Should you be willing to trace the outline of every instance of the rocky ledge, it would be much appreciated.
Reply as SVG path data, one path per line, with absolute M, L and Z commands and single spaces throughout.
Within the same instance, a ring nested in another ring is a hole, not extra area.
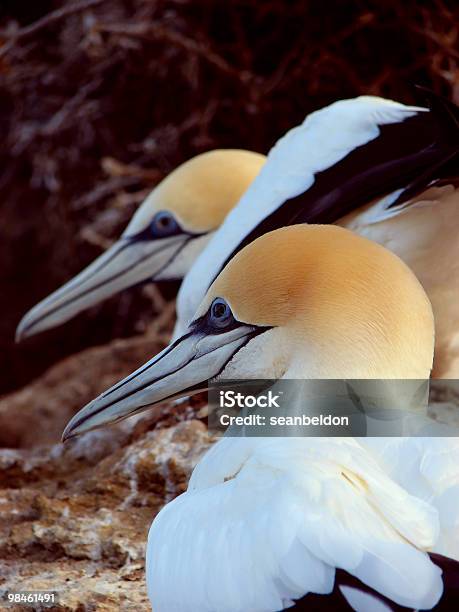
M 76 612 L 115 610 L 140 612 L 149 609 L 144 574 L 144 555 L 147 533 L 153 518 L 162 506 L 184 490 L 191 470 L 211 441 L 200 416 L 200 404 L 167 406 L 159 412 L 123 422 L 116 426 L 87 434 L 63 446 L 59 441 L 63 427 L 70 416 L 84 404 L 121 377 L 126 375 L 162 347 L 147 339 L 114 341 L 110 346 L 95 348 L 65 360 L 28 387 L 3 399 L 0 406 L 0 435 L 3 448 L 0 449 L 0 595 L 17 590 L 56 590 L 59 594 L 59 604 L 53 609 Z M 17 606 L 9 609 L 31 611 L 30 607 Z

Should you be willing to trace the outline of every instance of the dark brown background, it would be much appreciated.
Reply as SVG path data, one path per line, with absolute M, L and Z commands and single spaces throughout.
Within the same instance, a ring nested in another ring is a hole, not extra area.
M 427 85 L 459 102 L 459 21 L 456 1 L 379 0 L 375 1 L 181 0 L 41 0 L 10 0 L 0 2 L 0 168 L 0 393 L 19 387 L 65 355 L 115 337 L 140 333 L 151 314 L 151 302 L 138 290 L 128 291 L 58 329 L 14 347 L 14 330 L 21 316 L 31 306 L 90 262 L 111 239 L 115 238 L 147 191 L 175 166 L 196 153 L 215 147 L 247 147 L 264 153 L 289 128 L 303 120 L 305 114 L 336 99 L 364 93 L 383 95 L 412 103 L 414 82 Z M 162 288 L 170 293 L 176 288 Z

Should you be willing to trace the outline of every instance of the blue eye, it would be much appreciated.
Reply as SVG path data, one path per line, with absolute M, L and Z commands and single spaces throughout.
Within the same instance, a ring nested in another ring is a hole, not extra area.
M 231 324 L 234 319 L 231 310 L 229 306 L 224 299 L 220 298 L 216 298 L 212 303 L 210 309 L 210 320 L 211 324 L 215 327 L 222 328 L 227 326 Z
M 177 222 L 174 217 L 170 212 L 166 211 L 158 211 L 154 216 L 150 224 L 150 230 L 153 237 L 165 237 L 170 236 L 179 232 L 180 228 Z

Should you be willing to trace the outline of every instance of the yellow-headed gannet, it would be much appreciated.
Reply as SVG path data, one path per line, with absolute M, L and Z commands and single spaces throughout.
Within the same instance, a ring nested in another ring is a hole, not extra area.
M 457 556 L 459 446 L 454 440 L 418 439 L 375 440 L 369 438 L 227 437 L 215 444 L 196 466 L 187 491 L 163 508 L 151 526 L 147 549 L 147 584 L 153 611 L 158 612 L 270 612 L 281 610 L 328 610 L 353 609 L 362 612 L 406 609 L 432 609 L 447 596 L 448 582 L 457 578 L 457 562 L 441 555 Z M 208 379 L 428 379 L 431 370 L 434 342 L 434 324 L 430 303 L 418 280 L 401 260 L 379 245 L 336 226 L 300 225 L 269 232 L 240 251 L 216 278 L 183 335 L 146 364 L 85 407 L 68 423 L 64 439 L 124 418 L 156 403 L 208 387 Z

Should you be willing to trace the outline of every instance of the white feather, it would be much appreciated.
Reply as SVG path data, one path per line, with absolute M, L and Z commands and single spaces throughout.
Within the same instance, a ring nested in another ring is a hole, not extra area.
M 340 590 L 352 609 L 358 612 L 392 612 L 390 607 L 369 593 L 363 592 L 353 587 L 345 586 L 341 586 Z
M 440 530 L 439 536 L 432 550 L 443 555 L 459 560 L 459 439 L 440 437 L 436 438 L 424 437 L 414 437 L 412 438 L 366 438 L 360 440 L 361 444 L 370 450 L 388 475 L 412 495 L 424 500 L 437 510 L 439 516 Z
M 387 475 L 370 452 L 354 439 L 259 438 L 235 439 L 222 439 L 207 453 L 193 473 L 188 491 L 163 509 L 156 518 L 150 530 L 147 552 L 147 584 L 154 612 L 199 612 L 277 611 L 309 592 L 326 594 L 333 589 L 335 567 L 343 568 L 371 587 L 400 604 L 417 608 L 428 608 L 434 605 L 442 593 L 441 572 L 422 550 L 433 546 L 438 536 L 438 518 L 436 510 L 426 502 L 409 494 Z M 216 466 L 219 471 L 218 483 L 215 474 Z

